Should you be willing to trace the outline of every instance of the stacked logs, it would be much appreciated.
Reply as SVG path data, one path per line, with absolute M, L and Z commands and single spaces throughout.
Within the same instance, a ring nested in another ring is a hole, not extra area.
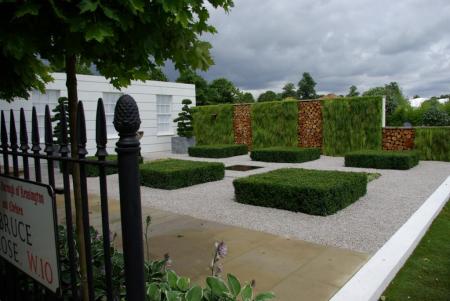
M 316 100 L 314 101 L 301 101 L 298 103 L 299 107 L 298 122 L 298 143 L 300 147 L 322 147 L 322 108 L 321 101 Z
M 234 136 L 234 140 L 236 144 L 246 144 L 251 150 L 252 143 L 252 139 L 251 116 L 251 104 L 239 104 L 234 106 L 233 118 Z
M 414 145 L 415 131 L 413 128 L 383 128 L 383 136 L 382 138 L 383 150 L 399 151 L 400 150 L 409 150 L 413 149 Z

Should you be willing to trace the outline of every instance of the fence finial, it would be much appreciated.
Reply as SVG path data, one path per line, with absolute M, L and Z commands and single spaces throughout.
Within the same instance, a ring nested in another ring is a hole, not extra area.
M 83 156 L 87 154 L 86 145 L 87 141 L 86 132 L 86 127 L 84 111 L 83 104 L 80 100 L 77 106 L 77 134 L 78 150 L 78 154 Z
M 48 105 L 46 105 L 45 108 L 45 115 L 44 119 L 45 127 L 45 149 L 44 151 L 48 154 L 49 154 L 53 153 L 54 149 L 53 148 L 53 141 L 52 124 L 50 114 L 50 110 Z
M 22 107 L 20 110 L 20 149 L 24 152 L 25 152 L 29 149 L 28 142 L 28 136 L 26 124 L 26 120 L 24 110 Z
M 3 110 L 1 112 L 1 143 L 3 148 L 7 148 L 8 144 L 8 136 L 6 127 L 6 123 Z
M 127 95 L 122 95 L 119 99 L 116 105 L 114 115 L 114 124 L 115 128 L 119 133 L 119 135 L 123 135 L 127 136 L 131 135 L 135 135 L 141 123 L 138 106 L 135 101 L 131 96 Z
M 96 156 L 101 157 L 107 156 L 108 154 L 106 150 L 107 138 L 107 134 L 106 121 L 103 101 L 100 97 L 98 100 L 97 106 L 96 117 L 96 137 L 97 149 Z
M 39 132 L 37 114 L 36 109 L 33 105 L 32 112 L 32 150 L 36 155 L 36 151 L 37 153 L 41 150 L 40 143 L 40 139 Z
M 61 101 L 60 110 L 60 137 L 59 141 L 60 147 L 59 152 L 62 154 L 66 154 L 69 152 L 68 145 L 68 132 L 67 127 L 66 112 L 66 108 L 63 101 L 62 103 Z
M 17 150 L 18 148 L 17 139 L 17 135 L 15 123 L 14 113 L 12 109 L 10 111 L 10 146 L 12 150 Z

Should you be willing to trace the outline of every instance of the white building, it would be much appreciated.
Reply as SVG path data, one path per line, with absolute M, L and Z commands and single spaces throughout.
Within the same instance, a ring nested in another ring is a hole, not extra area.
M 431 98 L 418 97 L 420 98 L 413 98 L 409 99 L 409 101 L 412 107 L 416 107 L 414 108 L 420 107 L 423 102 L 430 99 Z M 436 100 L 442 104 L 447 103 L 445 102 L 449 101 L 449 98 L 441 98 Z
M 97 102 L 98 98 L 103 98 L 106 116 L 108 139 L 108 152 L 112 153 L 119 136 L 113 126 L 114 107 L 119 97 L 124 94 L 129 94 L 135 99 L 138 105 L 141 119 L 140 131 L 144 132 L 141 142 L 141 153 L 165 151 L 171 151 L 171 137 L 176 135 L 176 125 L 173 121 L 181 110 L 183 99 L 190 99 L 195 106 L 195 85 L 169 82 L 151 81 L 142 82 L 134 80 L 131 85 L 119 91 L 112 86 L 107 79 L 101 76 L 77 75 L 78 84 L 77 88 L 79 101 L 83 101 L 85 112 L 87 135 L 87 149 L 90 155 L 94 155 L 96 150 L 95 135 L 95 119 Z M 9 133 L 9 110 L 14 109 L 17 132 L 19 134 L 19 111 L 21 107 L 25 110 L 27 122 L 27 128 L 30 133 L 28 137 L 31 141 L 31 116 L 32 106 L 36 107 L 39 123 L 41 141 L 43 142 L 44 134 L 44 121 L 45 105 L 49 104 L 50 110 L 56 106 L 58 98 L 62 96 L 67 96 L 67 90 L 65 85 L 66 77 L 64 73 L 53 73 L 54 81 L 46 85 L 46 94 L 36 91 L 32 91 L 30 100 L 18 99 L 11 103 L 0 101 L 0 109 L 4 111 Z

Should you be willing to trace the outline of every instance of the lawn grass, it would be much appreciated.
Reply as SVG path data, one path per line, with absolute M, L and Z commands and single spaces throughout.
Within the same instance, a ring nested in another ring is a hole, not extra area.
M 448 202 L 434 222 L 402 269 L 401 269 L 382 296 L 381 300 L 392 301 L 401 301 L 405 300 L 412 301 L 446 301 L 450 300 L 450 202 Z

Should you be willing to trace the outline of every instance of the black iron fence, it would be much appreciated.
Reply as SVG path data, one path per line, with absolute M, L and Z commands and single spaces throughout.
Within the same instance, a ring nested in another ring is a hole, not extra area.
M 86 160 L 87 148 L 86 125 L 82 101 L 78 104 L 76 125 L 77 147 L 77 156 L 71 155 L 65 108 L 61 105 L 60 120 L 60 134 L 58 145 L 54 144 L 53 130 L 49 107 L 45 108 L 45 146 L 41 147 L 37 110 L 33 107 L 32 113 L 31 148 L 29 143 L 26 117 L 23 109 L 20 110 L 19 142 L 16 131 L 15 112 L 10 111 L 10 124 L 8 133 L 3 110 L 1 114 L 1 138 L 0 153 L 3 158 L 3 165 L 0 171 L 1 175 L 40 183 L 44 181 L 56 191 L 64 196 L 65 233 L 67 252 L 64 259 L 68 264 L 67 279 L 60 279 L 61 287 L 56 293 L 50 291 L 7 261 L 0 257 L 0 301 L 21 300 L 94 300 L 96 287 L 99 283 L 94 283 L 90 230 L 88 188 L 86 173 L 86 166 L 90 165 L 98 168 L 99 178 L 101 215 L 102 221 L 101 233 L 103 238 L 104 281 L 101 285 L 106 288 L 106 300 L 116 300 L 117 296 L 112 282 L 111 249 L 109 222 L 106 168 L 113 166 L 118 168 L 120 196 L 120 204 L 123 246 L 124 273 L 127 300 L 144 300 L 145 289 L 144 284 L 144 266 L 140 188 L 138 161 L 140 144 L 136 136 L 140 123 L 138 108 L 132 97 L 125 95 L 120 97 L 115 108 L 114 125 L 120 137 L 116 145 L 117 162 L 107 161 L 107 143 L 106 120 L 102 99 L 98 101 L 96 116 L 96 160 Z M 79 173 L 82 217 L 76 215 L 72 203 L 71 179 Z M 84 241 L 78 243 L 75 236 L 75 219 L 82 218 Z M 78 249 L 82 245 L 86 260 L 85 281 L 81 281 L 80 258 Z M 61 168 L 62 187 L 55 187 L 55 167 Z

